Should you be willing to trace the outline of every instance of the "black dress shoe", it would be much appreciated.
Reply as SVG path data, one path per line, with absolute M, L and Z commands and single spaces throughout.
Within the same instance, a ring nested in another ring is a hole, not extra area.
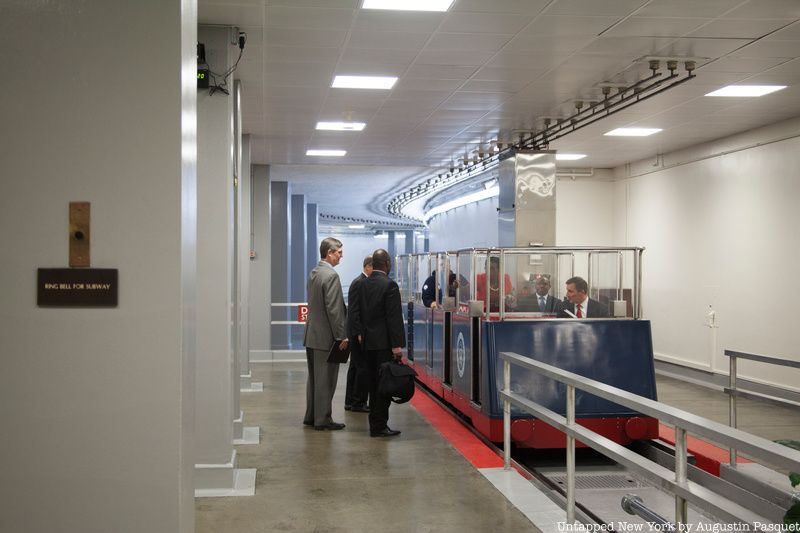
M 345 404 L 344 406 L 344 410 L 347 411 L 351 411 L 353 408 L 353 406 L 348 404 Z
M 370 409 L 365 405 L 354 405 L 349 409 L 353 412 L 369 413 Z
M 376 431 L 370 431 L 370 437 L 391 437 L 399 435 L 402 432 L 398 430 L 393 430 L 388 427 L 384 428 L 384 429 Z
M 345 424 L 341 423 L 332 422 L 328 424 L 320 426 L 314 426 L 314 429 L 318 431 L 330 431 L 341 430 L 345 428 Z

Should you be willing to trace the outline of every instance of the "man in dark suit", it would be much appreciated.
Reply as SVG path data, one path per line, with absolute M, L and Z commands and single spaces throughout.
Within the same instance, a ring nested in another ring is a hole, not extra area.
M 390 429 L 388 425 L 389 409 L 391 398 L 378 393 L 378 374 L 381 364 L 393 360 L 401 360 L 402 356 L 401 348 L 405 346 L 405 332 L 399 285 L 388 277 L 391 267 L 390 256 L 386 250 L 378 249 L 373 254 L 373 273 L 361 282 L 360 289 L 361 296 L 360 305 L 361 321 L 363 329 L 363 346 L 367 352 L 367 361 L 370 383 L 370 405 L 369 424 L 371 437 L 389 437 L 399 435 L 400 431 Z
M 320 250 L 321 261 L 309 274 L 307 283 L 308 311 L 304 339 L 307 355 L 308 372 L 307 393 L 307 408 L 303 423 L 307 425 L 313 425 L 315 430 L 342 430 L 346 425 L 332 421 L 332 401 L 338 378 L 339 363 L 329 363 L 327 359 L 332 346 L 337 342 L 342 350 L 346 349 L 348 344 L 346 332 L 346 311 L 339 277 L 333 267 L 339 264 L 343 254 L 341 240 L 329 237 L 321 241 Z
M 532 274 L 531 279 L 534 283 L 535 293 L 519 297 L 518 310 L 521 311 L 538 312 L 548 314 L 556 313 L 558 311 L 559 301 L 549 294 L 551 289 L 551 279 L 549 274 Z
M 588 284 L 582 277 L 572 277 L 566 281 L 567 302 L 560 302 L 558 313 L 558 318 L 609 318 L 610 315 L 607 307 L 598 301 L 588 297 Z
M 359 337 L 363 335 L 359 305 L 360 301 L 360 284 L 372 273 L 373 267 L 372 255 L 368 255 L 363 262 L 363 272 L 351 282 L 348 294 L 347 332 L 351 351 L 351 357 L 347 375 L 347 380 L 344 409 L 348 411 L 359 412 L 370 412 L 367 406 L 369 391 L 369 377 L 366 360 L 366 353 L 363 351 Z

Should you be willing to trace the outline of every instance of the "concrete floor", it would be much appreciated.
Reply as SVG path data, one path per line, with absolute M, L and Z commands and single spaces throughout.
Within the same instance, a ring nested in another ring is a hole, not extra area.
M 409 405 L 391 405 L 389 426 L 403 431 L 400 436 L 389 439 L 369 438 L 366 414 L 345 412 L 343 406 L 346 365 L 342 365 L 334 406 L 334 420 L 348 424 L 343 431 L 319 432 L 302 425 L 305 402 L 306 363 L 253 364 L 253 380 L 264 382 L 264 393 L 243 393 L 241 402 L 246 426 L 261 426 L 261 444 L 237 446 L 238 468 L 257 468 L 256 493 L 253 497 L 206 498 L 196 499 L 196 532 L 221 533 L 291 531 L 351 532 L 376 531 L 383 533 L 427 532 L 513 532 L 538 531 L 528 519 L 514 507 Z

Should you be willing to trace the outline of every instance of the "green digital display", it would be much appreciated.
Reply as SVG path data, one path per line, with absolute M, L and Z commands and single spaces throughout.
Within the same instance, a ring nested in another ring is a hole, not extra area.
M 209 73 L 208 69 L 197 69 L 197 88 L 209 88 Z

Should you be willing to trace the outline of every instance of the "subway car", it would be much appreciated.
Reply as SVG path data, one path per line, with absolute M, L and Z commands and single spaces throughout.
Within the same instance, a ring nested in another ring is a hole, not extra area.
M 502 365 L 497 354 L 508 350 L 652 399 L 657 400 L 650 321 L 641 319 L 641 266 L 642 248 L 534 247 L 475 249 L 398 256 L 396 275 L 407 312 L 407 357 L 417 372 L 419 383 L 466 418 L 477 431 L 493 442 L 503 441 L 503 408 L 498 391 L 502 390 Z M 576 390 L 576 417 L 579 423 L 620 444 L 657 437 L 658 421 L 584 392 Z M 511 390 L 557 412 L 565 415 L 565 386 L 526 369 L 512 367 Z M 566 441 L 564 434 L 531 416 L 512 409 L 512 443 L 521 448 L 564 448 Z M 588 315 L 573 318 L 564 297 L 568 280 L 574 290 L 578 278 L 587 282 L 589 299 Z

